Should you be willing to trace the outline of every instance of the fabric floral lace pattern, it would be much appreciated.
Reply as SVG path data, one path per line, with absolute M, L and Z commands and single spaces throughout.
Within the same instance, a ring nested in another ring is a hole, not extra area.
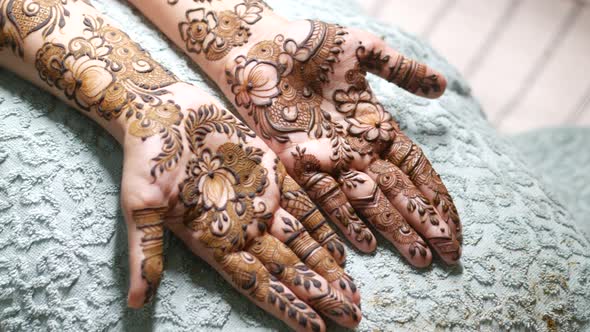
M 346 270 L 357 280 L 362 291 L 364 317 L 358 331 L 425 330 L 491 331 L 526 328 L 539 331 L 586 331 L 590 326 L 590 242 L 572 223 L 572 211 L 567 209 L 523 162 L 511 143 L 500 138 L 484 119 L 464 80 L 428 47 L 405 34 L 357 14 L 359 8 L 350 0 L 302 1 L 269 1 L 278 12 L 297 18 L 316 16 L 325 21 L 366 28 L 380 35 L 405 54 L 436 65 L 449 78 L 448 91 L 439 101 L 428 101 L 402 92 L 386 82 L 370 82 L 385 111 L 392 111 L 404 131 L 422 145 L 441 174 L 460 209 L 464 226 L 464 248 L 461 267 L 447 269 L 438 263 L 424 272 L 409 266 L 391 245 L 380 245 L 375 255 L 360 255 L 349 249 Z M 232 289 L 207 264 L 196 259 L 178 239 L 167 239 L 166 272 L 159 288 L 158 299 L 152 306 L 138 312 L 125 309 L 128 282 L 126 232 L 119 206 L 119 187 L 122 152 L 106 132 L 46 93 L 2 70 L 0 76 L 0 331 L 83 331 L 206 330 L 233 331 L 237 329 L 286 330 L 285 325 L 254 306 Z M 167 41 L 155 34 L 148 25 L 136 24 L 135 14 L 120 0 L 94 0 L 94 6 L 108 11 L 144 45 L 166 45 Z M 204 81 L 175 53 L 165 48 L 154 49 L 153 56 L 180 75 L 208 90 Z M 366 97 L 347 92 L 341 95 L 342 111 Z M 358 131 L 371 138 L 381 133 L 365 129 L 359 120 Z M 173 111 L 166 111 L 170 122 L 176 120 Z

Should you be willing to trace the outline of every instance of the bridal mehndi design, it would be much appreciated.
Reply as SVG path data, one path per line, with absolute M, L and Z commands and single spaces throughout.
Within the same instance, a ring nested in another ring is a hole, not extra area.
M 157 134 L 161 137 L 162 151 L 155 159 L 151 173 L 154 178 L 178 165 L 186 140 L 190 153 L 184 179 L 179 186 L 180 203 L 184 206 L 183 224 L 196 233 L 202 244 L 212 251 L 213 258 L 230 277 L 233 284 L 257 302 L 271 305 L 301 326 L 312 331 L 321 331 L 321 319 L 313 309 L 338 320 L 359 322 L 361 313 L 348 297 L 357 294 L 356 286 L 339 265 L 344 260 L 344 246 L 306 195 L 286 173 L 283 165 L 274 158 L 275 181 L 271 183 L 267 169 L 261 163 L 266 152 L 250 144 L 256 135 L 229 112 L 212 104 L 184 111 L 171 99 L 173 95 L 167 88 L 178 82 L 175 76 L 158 64 L 123 32 L 107 24 L 99 17 L 86 15 L 83 20 L 84 29 L 83 36 L 73 38 L 66 45 L 46 41 L 36 54 L 35 63 L 40 78 L 50 86 L 56 88 L 83 110 L 94 112 L 108 121 L 123 116 L 129 121 L 129 133 L 144 140 Z M 143 255 L 141 274 L 147 283 L 146 303 L 153 296 L 163 270 L 163 247 L 164 225 L 170 209 L 166 206 L 132 211 L 132 218 L 141 234 L 140 245 Z M 69 16 L 65 0 L 28 3 L 16 0 L 2 3 L 2 19 L 9 17 L 19 38 L 24 38 L 32 31 L 44 28 L 43 37 L 47 37 L 55 27 L 64 28 L 63 16 Z M 269 235 L 267 228 L 273 224 L 273 210 L 279 205 L 303 221 L 312 234 L 297 220 L 285 215 L 277 223 L 281 240 Z M 264 195 L 270 186 L 277 186 L 270 192 L 281 192 L 275 207 L 266 206 L 270 199 Z M 209 135 L 223 135 L 228 142 L 212 148 Z M 39 23 L 39 17 L 31 20 L 12 20 L 26 10 L 29 16 L 39 15 L 46 21 Z
M 263 10 L 264 3 L 259 0 L 244 0 L 243 2 L 236 5 L 233 10 L 213 11 L 212 10 L 206 11 L 205 8 L 197 8 L 186 11 L 186 21 L 182 22 L 178 25 L 181 37 L 184 42 L 187 51 L 199 54 L 204 52 L 206 59 L 213 61 L 219 60 L 226 56 L 232 48 L 243 45 L 248 42 L 248 39 L 251 35 L 249 26 L 254 24 L 262 18 L 260 14 Z
M 213 256 L 237 286 L 257 301 L 270 303 L 285 311 L 301 325 L 318 331 L 318 317 L 308 305 L 300 301 L 296 302 L 273 278 L 290 287 L 297 295 L 322 313 L 337 318 L 346 315 L 355 320 L 360 319 L 358 310 L 332 288 L 331 284 L 337 284 L 343 290 L 356 292 L 356 287 L 331 255 L 314 240 L 297 220 L 281 217 L 281 234 L 287 239 L 283 243 L 266 232 L 272 218 L 264 195 L 270 183 L 267 169 L 261 165 L 264 151 L 247 145 L 247 140 L 256 135 L 228 112 L 213 105 L 205 105 L 196 110 L 188 110 L 184 125 L 192 156 L 186 169 L 186 178 L 180 186 L 180 197 L 186 208 L 184 224 L 199 235 L 199 240 L 209 249 L 213 250 Z M 305 197 L 283 197 L 281 205 L 314 213 L 313 209 L 300 206 Z M 205 146 L 208 135 L 224 135 L 230 140 L 213 150 Z M 282 186 L 284 182 L 292 183 L 292 179 L 279 172 L 284 167 L 277 162 L 277 177 L 281 177 L 279 190 L 285 192 L 296 189 Z M 338 240 L 323 233 L 334 246 L 338 246 Z
M 291 150 L 290 173 L 317 204 L 337 221 L 350 240 L 368 248 L 375 245 L 373 235 L 355 213 L 355 209 L 398 247 L 410 261 L 419 256 L 428 256 L 428 247 L 417 231 L 450 263 L 459 258 L 460 221 L 456 209 L 446 188 L 419 147 L 401 132 L 391 116 L 375 98 L 365 77 L 367 72 L 378 73 L 407 90 L 425 95 L 441 92 L 442 88 L 437 74 L 428 74 L 427 67 L 402 56 L 390 56 L 367 46 L 359 39 L 356 46 L 348 44 L 349 34 L 345 28 L 316 21 L 309 21 L 310 31 L 300 43 L 280 33 L 271 40 L 256 41 L 248 49 L 247 53 L 236 57 L 226 68 L 226 80 L 236 105 L 247 110 L 259 132 L 265 139 L 293 146 L 292 136 L 297 133 L 306 133 L 310 139 L 329 146 L 331 165 L 323 165 L 310 149 L 296 144 Z M 342 75 L 345 86 L 339 81 L 334 89 L 331 84 L 335 75 Z M 364 164 L 365 174 L 352 170 L 354 163 Z M 384 174 L 369 169 L 374 169 L 395 169 Z M 348 57 L 344 73 L 341 64 L 342 57 Z M 400 190 L 395 190 L 400 185 L 407 186 Z M 334 108 L 325 106 L 328 101 Z

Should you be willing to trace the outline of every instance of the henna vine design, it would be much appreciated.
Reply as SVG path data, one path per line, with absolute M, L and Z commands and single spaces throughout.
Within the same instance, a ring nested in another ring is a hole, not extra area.
M 227 55 L 231 49 L 237 46 L 241 46 L 248 42 L 250 35 L 249 27 L 257 22 L 262 18 L 261 13 L 263 10 L 263 3 L 258 0 L 243 0 L 243 2 L 236 5 L 233 11 L 229 10 L 219 11 L 206 11 L 205 8 L 197 8 L 189 10 L 185 13 L 187 21 L 179 23 L 179 29 L 182 40 L 185 41 L 186 50 L 197 54 L 204 53 L 206 58 L 211 61 L 216 61 L 221 59 Z
M 164 88 L 179 81 L 175 76 L 152 59 L 147 52 L 131 41 L 128 35 L 118 29 L 104 23 L 103 19 L 86 16 L 83 21 L 85 36 L 72 39 L 67 46 L 47 41 L 37 53 L 35 64 L 41 79 L 49 85 L 63 91 L 67 98 L 74 101 L 81 109 L 96 113 L 108 121 L 123 115 L 131 121 L 129 131 L 131 135 L 144 139 L 159 134 L 164 143 L 161 153 L 153 159 L 156 163 L 151 170 L 152 177 L 169 169 L 177 163 L 182 153 L 182 140 L 180 132 L 176 127 L 182 119 L 181 108 L 172 101 L 163 99 L 169 92 Z

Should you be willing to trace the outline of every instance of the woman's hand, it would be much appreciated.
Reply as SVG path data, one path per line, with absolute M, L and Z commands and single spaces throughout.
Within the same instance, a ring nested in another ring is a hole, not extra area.
M 211 265 L 239 291 L 261 307 L 298 330 L 324 331 L 324 324 L 318 312 L 344 326 L 355 327 L 361 319 L 361 312 L 358 306 L 360 295 L 351 279 L 338 264 L 335 258 L 313 238 L 329 243 L 338 248 L 331 253 L 342 258 L 342 245 L 305 194 L 287 174 L 274 153 L 247 127 L 210 97 L 188 85 L 177 85 L 168 90 L 176 101 L 149 108 L 142 119 L 132 119 L 124 146 L 125 157 L 121 199 L 129 231 L 131 275 L 130 306 L 139 307 L 154 293 L 163 269 L 163 232 L 167 227 L 186 244 L 193 252 Z
M 155 293 L 163 268 L 163 231 L 168 227 L 196 254 L 212 265 L 234 286 L 258 305 L 298 330 L 321 331 L 326 328 L 318 312 L 346 327 L 357 326 L 362 315 L 358 306 L 360 295 L 352 280 L 338 264 L 344 259 L 344 247 L 306 195 L 286 172 L 274 153 L 247 127 L 210 97 L 188 84 L 184 83 L 152 59 L 149 54 L 84 1 L 55 1 L 28 3 L 18 0 L 0 0 L 0 63 L 50 91 L 103 125 L 124 147 L 125 156 L 121 199 L 128 227 L 131 276 L 129 306 L 139 307 Z
M 321 206 L 354 245 L 367 253 L 376 248 L 376 239 L 361 219 L 363 217 L 396 246 L 402 255 L 413 265 L 422 267 L 431 264 L 431 247 L 448 265 L 457 263 L 461 254 L 461 229 L 459 217 L 451 196 L 421 149 L 399 130 L 397 123 L 378 101 L 365 78 L 367 72 L 371 72 L 413 93 L 435 99 L 445 91 L 446 79 L 436 71 L 403 56 L 387 46 L 384 41 L 367 32 L 316 21 L 289 22 L 275 15 L 261 0 L 235 0 L 230 3 L 197 3 L 188 0 L 168 2 L 132 1 L 199 64 L 214 79 L 250 125 L 280 157 L 287 170 L 316 203 Z

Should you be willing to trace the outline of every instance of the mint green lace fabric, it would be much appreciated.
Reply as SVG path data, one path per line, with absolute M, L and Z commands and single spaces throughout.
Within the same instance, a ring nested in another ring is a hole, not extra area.
M 579 183 L 589 183 L 588 158 L 587 137 L 564 140 L 538 137 L 502 138 L 490 126 L 464 80 L 433 50 L 412 36 L 363 16 L 353 0 L 326 0 L 320 1 L 268 0 L 276 11 L 291 18 L 315 18 L 374 31 L 403 53 L 426 62 L 443 72 L 451 82 L 443 98 L 433 101 L 414 97 L 386 82 L 373 80 L 374 90 L 401 125 L 402 129 L 423 147 L 454 196 L 464 224 L 464 253 L 461 267 L 449 268 L 436 261 L 429 270 L 412 269 L 382 237 L 376 254 L 364 255 L 349 249 L 347 269 L 362 289 L 364 318 L 358 331 L 496 331 L 500 330 L 583 331 L 590 330 L 590 242 L 575 222 L 589 222 L 590 199 L 573 201 L 583 189 L 587 199 L 589 190 Z M 167 238 L 165 274 L 154 304 L 136 312 L 125 307 L 128 278 L 126 231 L 119 204 L 122 152 L 114 140 L 88 119 L 39 89 L 5 71 L 0 71 L 0 331 L 286 331 L 285 325 L 251 304 L 173 237 Z M 135 11 L 121 1 L 97 0 L 93 3 L 121 23 L 124 29 L 177 75 L 215 94 L 192 64 Z

